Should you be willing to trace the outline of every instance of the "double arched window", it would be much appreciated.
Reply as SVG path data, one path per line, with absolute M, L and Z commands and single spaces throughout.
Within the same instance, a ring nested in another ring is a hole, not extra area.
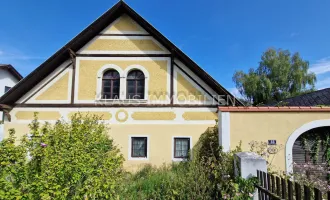
M 108 70 L 103 74 L 102 83 L 102 99 L 119 99 L 120 91 L 120 77 L 119 73 L 115 70 Z
M 126 99 L 144 99 L 145 97 L 145 76 L 143 72 L 135 69 L 130 71 L 127 75 L 126 82 Z M 113 69 L 105 71 L 102 78 L 102 99 L 120 99 L 120 92 L 121 94 L 120 85 L 120 74 L 115 70 Z M 125 85 L 125 81 L 121 83 Z M 124 93 L 124 91 L 121 92 Z

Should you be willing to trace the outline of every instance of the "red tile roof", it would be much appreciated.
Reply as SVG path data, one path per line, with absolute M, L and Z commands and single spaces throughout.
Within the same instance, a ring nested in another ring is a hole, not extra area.
M 330 112 L 330 107 L 300 107 L 294 106 L 296 107 L 283 106 L 285 107 L 218 107 L 218 110 L 222 112 Z

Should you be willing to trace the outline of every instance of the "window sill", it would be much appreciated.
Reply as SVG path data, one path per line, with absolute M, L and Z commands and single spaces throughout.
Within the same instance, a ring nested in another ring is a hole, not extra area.
M 129 157 L 128 160 L 139 161 L 146 161 L 150 159 L 147 157 Z
M 188 161 L 188 158 L 172 158 L 172 161 L 175 162 Z

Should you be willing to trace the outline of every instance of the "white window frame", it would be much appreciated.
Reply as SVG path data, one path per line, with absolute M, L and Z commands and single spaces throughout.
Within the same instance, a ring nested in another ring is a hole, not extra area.
M 149 135 L 129 135 L 129 138 L 128 143 L 129 141 L 128 150 L 128 160 L 134 160 L 139 161 L 137 160 L 144 161 L 149 160 L 150 154 L 150 140 Z M 147 139 L 147 157 L 132 157 L 131 152 L 132 154 L 132 138 L 134 138 L 135 137 L 146 137 Z
M 192 136 L 173 136 L 172 139 L 172 161 L 177 162 L 183 161 L 187 159 L 183 158 L 175 158 L 174 155 L 175 153 L 174 151 L 175 147 L 174 149 L 175 145 L 175 138 L 184 138 L 189 139 L 190 151 L 189 149 L 190 153 L 190 159 L 192 159 Z
M 106 71 L 111 70 L 115 70 L 119 73 L 120 77 L 120 81 L 119 100 L 125 99 L 126 98 L 125 94 L 126 88 L 126 80 L 124 75 L 124 71 L 118 66 L 113 64 L 106 64 L 108 65 L 104 65 L 101 69 L 98 70 L 97 75 L 97 85 L 96 96 L 96 100 L 105 100 L 103 101 L 112 100 L 118 100 L 116 99 L 102 99 L 102 83 L 103 75 Z
M 149 87 L 149 73 L 143 66 L 139 65 L 129 65 L 124 71 L 125 82 L 123 86 L 124 86 L 124 99 L 126 99 L 127 90 L 126 92 L 127 84 L 127 79 L 128 73 L 132 71 L 133 70 L 138 70 L 142 71 L 145 77 L 145 82 L 144 95 L 144 99 L 136 99 L 135 101 L 139 102 L 148 101 L 149 97 L 148 95 Z M 134 99 L 128 99 L 126 100 L 133 101 L 134 101 Z

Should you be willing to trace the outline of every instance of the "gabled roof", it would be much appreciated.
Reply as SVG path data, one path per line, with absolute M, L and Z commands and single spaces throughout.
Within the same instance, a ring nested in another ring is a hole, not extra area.
M 304 94 L 286 99 L 280 102 L 281 103 L 275 103 L 269 105 L 271 106 L 275 106 L 279 104 L 285 106 L 319 106 L 323 105 L 330 106 L 330 88 L 326 88 L 324 89 L 315 91 Z
M 0 99 L 0 103 L 12 105 L 13 104 L 28 91 L 32 88 L 39 82 L 55 70 L 61 63 L 70 58 L 69 49 L 76 52 L 96 36 L 112 22 L 123 14 L 126 14 L 134 20 L 152 36 L 166 48 L 172 52 L 176 58 L 177 58 L 193 71 L 196 74 L 217 93 L 223 95 L 228 95 L 234 98 L 232 94 L 223 87 L 193 61 L 171 42 L 138 14 L 123 1 L 120 1 L 100 17 L 54 54 L 20 82 L 4 95 Z M 237 100 L 236 101 L 238 105 L 242 105 L 241 101 Z
M 12 65 L 8 64 L 0 64 L 0 69 L 7 70 L 9 72 L 19 81 L 23 78 L 22 76 Z

